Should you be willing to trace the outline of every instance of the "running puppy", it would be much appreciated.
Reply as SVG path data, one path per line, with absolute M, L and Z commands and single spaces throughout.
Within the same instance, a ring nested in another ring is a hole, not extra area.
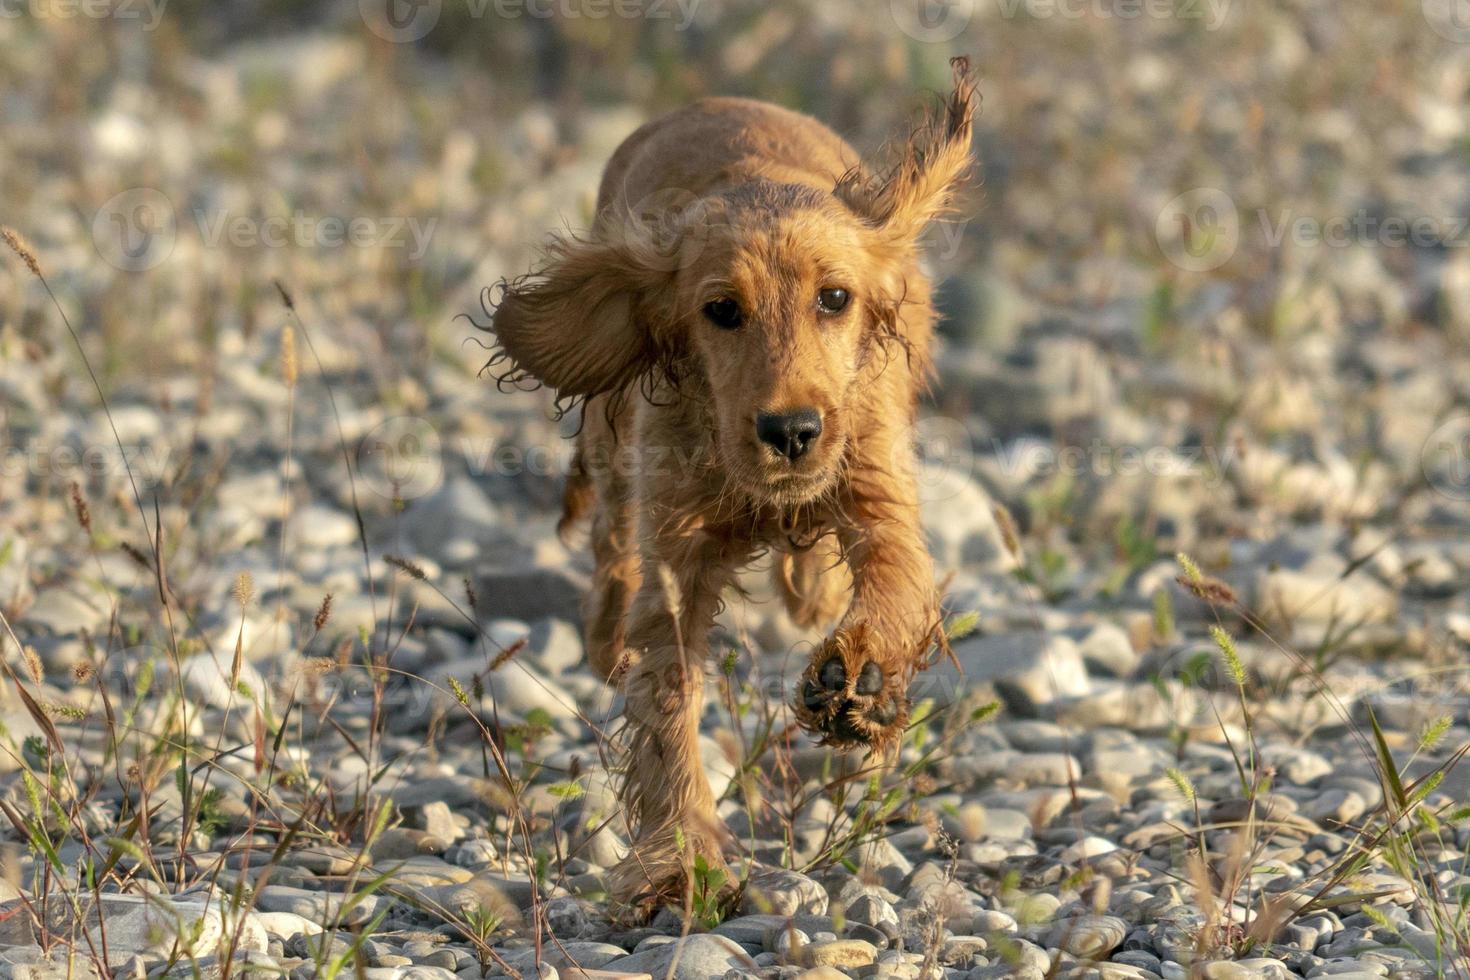
M 883 750 L 897 742 L 909 716 L 908 685 L 937 640 L 939 601 L 920 525 L 909 433 L 927 373 L 934 311 L 915 241 L 969 170 L 974 88 L 966 61 L 955 59 L 954 90 L 903 145 L 891 168 L 871 172 L 841 138 L 812 118 L 769 104 L 737 98 L 708 98 L 639 128 L 616 151 L 603 174 L 596 221 L 585 237 L 556 236 L 543 266 L 485 299 L 498 349 L 490 364 L 503 384 L 532 380 L 553 388 L 565 404 L 584 403 L 576 463 L 566 490 L 563 530 L 590 513 L 596 573 L 585 616 L 586 650 L 593 669 L 624 687 L 630 735 L 625 795 L 636 840 L 612 879 L 617 897 L 627 901 L 682 898 L 694 855 L 718 867 L 724 839 L 697 746 L 710 627 L 735 572 L 762 552 L 776 551 L 777 586 L 798 623 L 837 626 L 812 657 L 797 694 L 796 718 L 826 743 Z

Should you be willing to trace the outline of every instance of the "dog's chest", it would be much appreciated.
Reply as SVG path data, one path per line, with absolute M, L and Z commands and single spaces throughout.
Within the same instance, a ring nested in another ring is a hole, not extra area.
M 790 509 L 765 508 L 757 517 L 755 525 L 757 529 L 755 544 L 770 550 L 791 553 L 801 552 L 810 549 L 823 535 L 834 532 L 835 528 L 831 513 L 826 508 L 804 506 Z

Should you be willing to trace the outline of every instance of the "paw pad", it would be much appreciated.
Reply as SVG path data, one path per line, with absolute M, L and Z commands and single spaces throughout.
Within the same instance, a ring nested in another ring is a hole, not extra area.
M 860 625 L 837 631 L 815 654 L 800 683 L 796 710 L 800 723 L 824 744 L 846 747 L 864 746 L 876 749 L 895 741 L 902 732 L 908 717 L 909 703 L 901 679 L 886 672 L 881 664 L 871 656 L 869 635 L 866 626 Z
M 839 691 L 845 688 L 847 677 L 846 670 L 840 658 L 834 657 L 825 662 L 820 669 L 819 676 L 822 687 L 829 691 Z M 874 667 L 877 665 L 869 664 L 868 666 Z

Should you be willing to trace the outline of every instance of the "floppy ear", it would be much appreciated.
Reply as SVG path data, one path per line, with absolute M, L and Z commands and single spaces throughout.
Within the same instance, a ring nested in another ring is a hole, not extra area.
M 538 272 L 501 284 L 503 292 L 498 304 L 485 303 L 493 311 L 490 327 L 500 347 L 488 368 L 497 372 L 500 384 L 515 383 L 530 377 L 556 390 L 559 399 L 585 398 L 622 389 L 658 362 L 664 337 L 657 310 L 669 275 L 640 261 L 635 249 L 602 241 L 557 237 L 548 250 L 548 260 Z
M 945 212 L 950 205 L 952 193 L 971 166 L 972 118 L 978 98 L 967 58 L 957 57 L 950 61 L 954 77 L 953 90 L 940 110 L 930 114 L 902 150 L 899 160 L 886 175 L 874 176 L 859 169 L 844 176 L 833 192 L 852 210 L 893 238 L 911 243 L 929 221 Z

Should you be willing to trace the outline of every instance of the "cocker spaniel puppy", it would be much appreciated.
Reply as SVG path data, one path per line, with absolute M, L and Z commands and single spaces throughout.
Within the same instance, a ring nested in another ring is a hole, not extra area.
M 564 529 L 590 514 L 596 573 L 584 615 L 587 657 L 595 670 L 623 688 L 629 734 L 625 796 L 635 840 L 611 881 L 616 897 L 628 901 L 682 897 L 695 855 L 719 867 L 724 839 L 697 746 L 711 625 L 734 574 L 757 555 L 775 551 L 777 586 L 799 624 L 837 626 L 812 657 L 796 692 L 795 717 L 826 744 L 884 750 L 898 741 L 908 719 L 907 687 L 939 640 L 939 601 L 919 520 L 910 432 L 928 369 L 934 310 L 915 242 L 969 169 L 974 88 L 966 61 L 956 58 L 954 90 L 905 142 L 891 167 L 871 172 L 844 140 L 812 118 L 770 104 L 739 98 L 706 98 L 637 129 L 615 152 L 602 177 L 596 221 L 587 235 L 555 237 L 543 266 L 486 299 L 498 350 L 491 364 L 502 382 L 537 381 L 583 409 L 576 457 L 565 495 Z

